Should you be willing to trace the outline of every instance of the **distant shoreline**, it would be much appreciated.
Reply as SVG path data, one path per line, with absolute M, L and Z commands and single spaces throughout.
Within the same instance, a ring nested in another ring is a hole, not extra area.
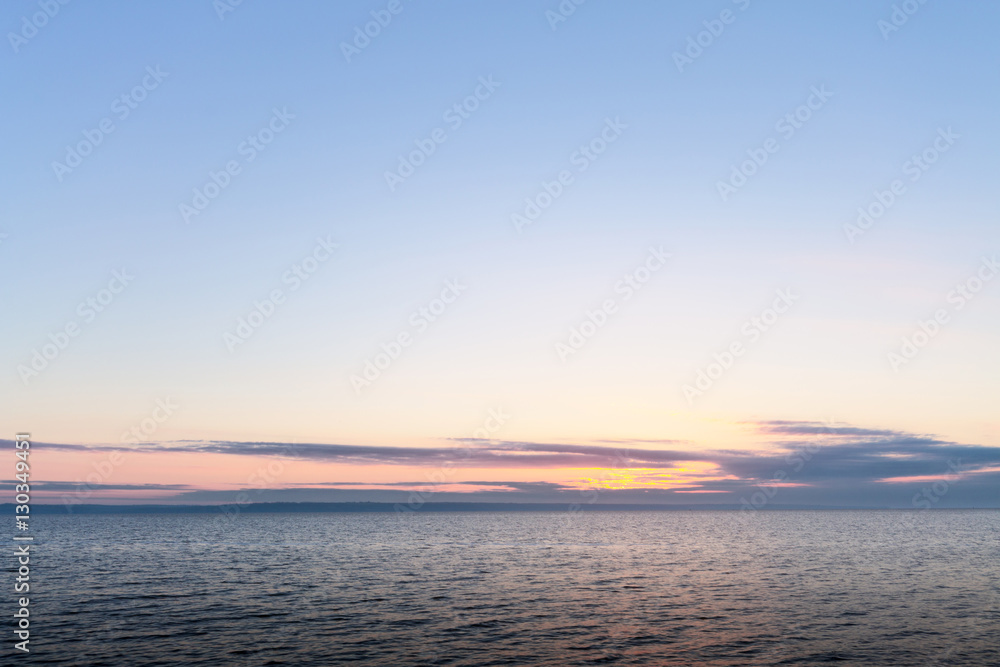
M 613 504 L 571 505 L 563 503 L 464 503 L 450 502 L 426 503 L 418 509 L 410 509 L 398 503 L 370 502 L 270 502 L 241 505 L 235 514 L 250 513 L 401 513 L 405 514 L 427 512 L 572 512 L 697 511 L 741 511 L 740 505 L 681 505 Z M 34 514 L 204 514 L 223 513 L 228 508 L 230 514 L 234 513 L 231 505 L 137 505 L 86 504 L 74 505 L 71 510 L 62 504 L 44 504 L 39 502 L 32 505 Z M 753 511 L 897 511 L 918 512 L 926 510 L 908 508 L 841 506 L 789 506 L 770 506 Z M 954 508 L 933 508 L 933 511 L 988 510 L 1000 510 L 998 507 L 958 507 Z M 13 508 L 13 503 L 1 503 L 0 508 Z

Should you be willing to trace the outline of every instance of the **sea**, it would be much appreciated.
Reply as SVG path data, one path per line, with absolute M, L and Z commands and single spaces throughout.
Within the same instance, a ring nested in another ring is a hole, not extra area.
M 14 622 L 9 612 L 0 664 L 245 666 L 284 665 L 922 665 L 1000 665 L 1000 510 L 867 511 L 602 511 L 478 512 L 39 515 L 33 518 L 30 595 L 30 655 L 14 651 Z M 12 611 L 14 566 L 9 556 L 4 612 Z

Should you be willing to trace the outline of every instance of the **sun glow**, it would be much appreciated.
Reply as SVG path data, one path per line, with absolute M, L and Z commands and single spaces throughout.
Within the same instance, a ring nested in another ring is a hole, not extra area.
M 718 475 L 719 468 L 715 463 L 700 461 L 677 462 L 677 467 L 665 468 L 606 468 L 582 469 L 597 473 L 592 477 L 583 477 L 578 484 L 585 488 L 620 489 L 642 489 L 647 488 L 670 489 L 698 489 L 701 482 L 738 479 L 731 475 Z

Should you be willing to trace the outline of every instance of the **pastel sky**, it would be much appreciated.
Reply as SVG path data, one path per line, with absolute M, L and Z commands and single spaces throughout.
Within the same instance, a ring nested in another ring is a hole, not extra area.
M 990 3 L 729 1 L 670 3 L 643 1 L 322 2 L 54 3 L 19 1 L 3 4 L 0 206 L 0 298 L 8 323 L 0 332 L 0 438 L 31 432 L 36 487 L 50 502 L 230 502 L 243 489 L 256 500 L 393 500 L 408 498 L 574 502 L 738 503 L 767 487 L 769 503 L 851 506 L 999 506 L 1000 456 L 997 379 L 1000 363 L 1000 237 L 996 175 L 1000 6 Z

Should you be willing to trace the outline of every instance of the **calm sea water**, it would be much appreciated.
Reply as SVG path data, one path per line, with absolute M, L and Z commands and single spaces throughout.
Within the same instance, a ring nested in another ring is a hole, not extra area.
M 25 660 L 5 646 L 1 663 L 15 664 L 116 665 L 556 665 L 938 665 L 1000 665 L 1000 511 L 802 511 L 746 513 L 684 512 L 330 514 L 244 514 L 231 521 L 203 515 L 36 516 L 33 528 L 38 540 L 32 563 L 32 654 Z

